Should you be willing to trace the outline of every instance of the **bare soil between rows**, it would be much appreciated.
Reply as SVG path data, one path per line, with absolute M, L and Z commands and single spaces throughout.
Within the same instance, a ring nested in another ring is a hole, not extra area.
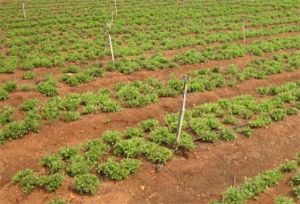
M 104 182 L 96 196 L 89 197 L 76 195 L 69 190 L 67 183 L 59 189 L 57 193 L 49 194 L 42 191 L 36 191 L 25 197 L 17 186 L 12 186 L 9 182 L 10 178 L 16 171 L 26 167 L 39 169 L 38 160 L 42 156 L 56 151 L 63 146 L 77 144 L 86 140 L 98 137 L 107 129 L 123 129 L 129 125 L 134 125 L 141 120 L 149 118 L 156 118 L 161 120 L 166 113 L 177 111 L 180 101 L 180 96 L 173 98 L 162 98 L 159 103 L 136 109 L 125 109 L 117 113 L 99 114 L 83 116 L 80 120 L 70 123 L 59 121 L 43 125 L 39 133 L 28 135 L 21 139 L 5 143 L 0 149 L 0 201 L 7 203 L 43 203 L 49 198 L 59 194 L 75 203 L 168 203 L 172 202 L 179 203 L 204 203 L 212 198 L 218 198 L 221 192 L 232 183 L 235 174 L 238 182 L 242 182 L 244 176 L 253 176 L 265 169 L 270 168 L 281 163 L 284 159 L 292 157 L 299 150 L 300 140 L 300 119 L 299 115 L 288 118 L 282 122 L 277 123 L 266 129 L 258 129 L 251 139 L 242 138 L 230 143 L 219 142 L 215 144 L 198 143 L 196 150 L 189 154 L 189 159 L 178 156 L 166 165 L 162 172 L 154 173 L 154 166 L 146 162 L 138 173 L 125 181 L 117 182 Z M 260 86 L 265 86 L 273 84 L 280 84 L 286 81 L 300 80 L 300 70 L 293 72 L 274 75 L 262 80 L 249 80 L 242 83 L 236 88 L 224 88 L 202 93 L 189 94 L 187 103 L 189 108 L 204 102 L 215 101 L 220 98 L 231 97 L 242 94 L 250 94 L 255 95 L 255 89 Z M 104 123 L 107 119 L 112 122 Z

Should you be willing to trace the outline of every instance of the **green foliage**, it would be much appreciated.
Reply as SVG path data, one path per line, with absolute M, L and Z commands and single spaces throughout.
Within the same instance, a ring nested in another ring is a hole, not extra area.
M 152 130 L 149 135 L 149 139 L 154 142 L 159 144 L 163 144 L 169 146 L 169 147 L 173 147 L 175 145 L 176 139 L 175 134 L 171 133 L 166 127 L 161 127 Z M 180 138 L 179 142 L 178 147 L 184 150 L 191 150 L 194 148 L 194 144 L 191 136 L 188 134 L 184 132 L 183 132 Z
M 293 188 L 293 194 L 295 195 L 297 199 L 300 199 L 300 185 L 299 185 Z
M 22 84 L 20 88 L 21 91 L 26 91 L 24 92 L 30 91 L 34 88 L 29 84 Z
M 296 175 L 292 177 L 292 181 L 294 185 L 300 185 L 300 172 L 296 172 L 298 173 Z
M 148 119 L 143 121 L 142 120 L 139 124 L 139 128 L 140 127 L 142 128 L 144 132 L 148 132 L 151 131 L 151 130 L 159 125 L 159 121 L 154 119 Z
M 70 176 L 74 176 L 82 174 L 88 173 L 92 167 L 92 163 L 85 158 L 84 156 L 80 155 L 76 155 L 72 157 L 71 158 L 69 164 L 67 168 L 67 171 Z
M 37 84 L 37 90 L 41 93 L 47 96 L 51 97 L 57 95 L 57 84 L 55 79 L 51 76 L 46 76 L 44 80 L 41 82 Z
M 238 132 L 243 134 L 243 135 L 247 137 L 251 137 L 253 133 L 252 129 L 249 127 L 243 127 L 241 128 L 240 128 L 237 130 Z
M 36 73 L 31 71 L 27 71 L 23 73 L 23 75 L 22 79 L 25 80 L 31 80 L 36 78 Z
M 294 203 L 293 199 L 285 196 L 280 196 L 275 200 L 275 204 L 294 204 Z
M 12 115 L 14 110 L 13 107 L 9 106 L 4 106 L 2 110 L 0 112 L 0 125 L 4 125 L 11 122 L 12 120 L 13 122 L 13 115 Z
M 48 204 L 69 204 L 71 203 L 67 202 L 64 200 L 60 198 L 56 198 L 52 200 L 47 203 Z
M 52 154 L 44 157 L 40 160 L 40 164 L 44 167 L 46 167 L 50 172 L 51 173 L 55 173 L 64 169 L 64 163 L 61 156 L 57 154 Z
M 52 98 L 49 100 L 47 102 L 43 107 L 43 116 L 45 119 L 52 120 L 57 119 L 60 115 L 60 105 L 61 101 L 60 98 L 54 97 L 56 98 Z
M 87 174 L 76 175 L 73 184 L 74 191 L 75 190 L 81 194 L 95 194 L 97 191 L 99 184 L 100 186 L 100 181 L 97 176 L 96 176 L 92 174 L 86 173 Z
M 3 100 L 5 100 L 9 98 L 9 94 L 5 89 L 1 88 L 0 88 L 0 101 Z
M 63 114 L 64 115 L 63 117 L 64 121 L 69 122 L 78 120 L 80 117 L 80 113 L 75 111 L 68 111 Z
M 101 156 L 106 153 L 109 149 L 109 147 L 105 144 L 103 144 L 100 140 L 96 139 L 94 140 L 88 141 L 85 145 L 85 153 L 86 159 L 90 162 L 94 162 L 100 159 Z
M 161 146 L 155 143 L 147 141 L 147 140 L 140 138 L 134 138 L 126 140 L 122 140 L 115 145 L 114 152 L 117 155 L 123 155 L 127 158 L 135 158 L 141 155 L 145 155 L 148 160 L 155 163 L 165 163 L 165 162 L 173 157 L 173 152 L 169 149 Z
M 63 160 L 67 160 L 76 155 L 79 153 L 79 148 L 77 147 L 65 147 L 59 150 L 59 154 L 62 158 Z
M 51 192 L 53 192 L 57 190 L 57 189 L 61 184 L 63 180 L 64 176 L 62 174 L 56 173 L 54 174 L 44 176 L 40 176 L 38 180 L 38 185 L 44 187 L 46 191 Z
M 230 141 L 236 139 L 236 136 L 235 131 L 230 128 L 223 127 L 222 129 L 221 127 L 221 131 L 220 138 L 224 140 L 225 141 Z
M 297 161 L 293 160 L 289 161 L 284 164 L 280 166 L 280 171 L 285 172 L 290 172 L 296 169 L 297 169 L 298 165 Z
M 121 140 L 122 138 L 121 132 L 117 131 L 113 131 L 107 130 L 109 131 L 105 131 L 102 135 L 102 138 L 104 142 L 110 145 L 113 145 Z
M 33 191 L 37 186 L 39 184 L 39 180 L 38 176 L 34 175 L 33 170 L 28 168 L 25 169 L 18 172 L 12 177 L 12 181 L 14 184 L 18 182 L 21 187 L 23 192 L 25 193 L 29 193 Z
M 76 73 L 80 72 L 81 68 L 79 66 L 73 65 L 69 65 L 71 66 L 68 66 L 62 69 L 61 70 L 62 73 Z
M 269 187 L 273 186 L 274 185 L 281 179 L 282 175 L 280 171 L 276 169 L 275 170 L 267 171 L 262 173 L 255 177 L 250 179 L 246 179 L 244 183 L 241 185 L 237 187 L 231 187 L 226 191 L 223 193 L 222 197 L 222 201 L 225 203 L 233 203 L 231 204 L 237 203 L 235 204 L 243 203 L 247 200 L 246 199 L 252 198 L 258 195 Z
M 251 125 L 249 126 L 254 128 L 263 127 L 269 125 L 272 121 L 271 117 L 266 115 L 262 115 L 258 116 L 258 117 L 254 119 L 249 121 L 248 124 Z
M 271 113 L 271 117 L 274 121 L 278 121 L 283 120 L 286 115 L 286 110 L 277 108 L 278 109 L 273 110 Z
M 128 127 L 125 131 L 125 135 L 127 138 L 142 137 L 143 137 L 143 133 L 144 133 L 142 128 L 140 128 Z
M 117 94 L 117 98 L 122 101 L 123 101 L 125 106 L 128 107 L 140 107 L 145 106 L 151 103 L 158 102 L 158 98 L 157 89 L 161 87 L 161 86 L 160 82 L 156 79 L 152 78 L 150 78 L 144 81 L 135 81 L 129 84 L 117 84 L 116 88 Z
M 106 177 L 115 180 L 122 180 L 126 178 L 131 174 L 137 171 L 139 168 L 141 164 L 141 162 L 140 160 L 132 159 L 124 159 L 120 162 L 116 162 L 114 159 L 110 158 L 107 161 L 99 165 L 97 169 L 98 173 L 100 173 L 104 175 Z
M 37 99 L 29 99 L 25 101 L 20 105 L 20 110 L 25 111 L 25 112 L 33 110 L 38 108 L 39 104 L 39 100 Z
M 7 82 L 6 82 L 1 86 L 4 90 L 8 92 L 12 92 L 12 91 L 16 90 L 17 86 L 17 83 L 14 81 L 9 81 Z

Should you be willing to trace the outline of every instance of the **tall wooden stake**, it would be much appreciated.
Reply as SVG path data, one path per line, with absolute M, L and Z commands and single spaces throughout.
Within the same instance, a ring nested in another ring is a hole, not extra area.
M 25 22 L 27 20 L 25 8 L 25 3 L 22 3 L 23 14 L 24 16 Z
M 117 2 L 116 1 L 118 0 L 114 0 L 115 10 L 116 16 L 118 11 L 117 10 Z
M 111 53 L 112 61 L 114 62 L 115 61 L 114 56 L 113 48 L 112 43 L 111 36 L 109 33 L 109 40 Z
M 245 23 L 245 19 L 243 22 L 243 41 L 245 45 L 246 43 L 246 32 Z
M 183 97 L 182 104 L 179 115 L 178 122 L 177 130 L 176 135 L 176 140 L 175 147 L 177 150 L 180 140 L 180 136 L 181 136 L 183 120 L 184 120 L 185 107 L 187 95 L 187 87 L 188 77 L 186 76 L 183 77 L 184 84 Z

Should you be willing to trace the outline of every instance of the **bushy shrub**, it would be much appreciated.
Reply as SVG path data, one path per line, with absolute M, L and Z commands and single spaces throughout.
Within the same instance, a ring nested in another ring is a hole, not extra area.
M 300 185 L 298 185 L 298 186 L 293 188 L 293 194 L 297 197 L 295 198 L 300 199 Z
M 143 135 L 143 129 L 139 128 L 129 127 L 125 130 L 125 135 L 127 138 L 142 137 Z
M 91 162 L 94 162 L 100 159 L 101 156 L 106 153 L 109 149 L 109 147 L 105 144 L 103 144 L 100 140 L 96 139 L 94 140 L 88 141 L 85 145 L 85 155 L 87 160 Z
M 296 175 L 292 177 L 292 181 L 294 185 L 300 185 L 300 172 L 296 172 L 298 173 Z
M 8 92 L 11 92 L 17 89 L 17 83 L 14 81 L 7 81 L 9 82 L 5 82 L 2 86 L 2 88 Z
M 55 173 L 59 171 L 64 169 L 64 162 L 62 161 L 62 157 L 58 154 L 52 154 L 44 157 L 40 160 L 40 164 L 44 167 L 46 167 L 51 173 Z
M 243 135 L 247 137 L 251 137 L 253 133 L 252 129 L 249 127 L 242 127 L 236 130 L 238 131 L 238 132 L 243 134 Z
M 298 165 L 297 161 L 293 160 L 289 161 L 284 164 L 280 166 L 280 170 L 283 172 L 290 172 L 294 170 L 298 167 Z
M 2 110 L 0 112 L 0 125 L 4 125 L 12 121 L 13 121 L 13 117 L 12 115 L 14 110 L 13 107 L 9 106 L 4 106 Z
M 39 100 L 37 99 L 29 99 L 25 101 L 20 105 L 20 110 L 25 111 L 25 112 L 33 110 L 38 108 L 39 104 Z
M 52 98 L 49 100 L 47 102 L 43 107 L 43 116 L 45 119 L 52 120 L 57 119 L 60 115 L 60 107 L 61 99 L 56 97 L 54 98 Z
M 80 113 L 75 111 L 68 111 L 64 113 L 64 121 L 69 122 L 78 120 L 80 117 Z
M 116 162 L 115 160 L 110 158 L 105 162 L 101 164 L 97 167 L 97 172 L 102 174 L 106 177 L 115 180 L 122 180 L 126 178 L 131 174 L 137 171 L 140 166 L 141 162 L 140 160 L 132 159 L 124 159 L 120 162 Z
M 142 121 L 138 124 L 140 125 L 138 126 L 142 128 L 144 132 L 148 132 L 151 131 L 151 130 L 159 125 L 159 121 L 154 119 L 149 119 L 147 120 Z
M 76 155 L 72 157 L 71 158 L 69 164 L 67 168 L 67 171 L 70 176 L 74 176 L 87 173 L 89 172 L 92 166 L 92 163 L 85 158 L 84 156 L 80 155 Z
M 23 77 L 21 78 L 24 80 L 29 80 L 37 78 L 36 77 L 36 73 L 35 73 L 31 71 L 27 71 L 23 73 Z
M 221 127 L 221 133 L 220 135 L 221 139 L 222 139 L 226 141 L 230 141 L 236 139 L 236 136 L 235 131 L 230 128 L 223 127 L 222 129 Z
M 9 98 L 9 94 L 5 89 L 1 88 L 0 89 L 0 100 L 5 100 Z
M 57 87 L 55 79 L 51 76 L 47 76 L 43 81 L 37 84 L 37 90 L 41 93 L 47 96 L 51 97 L 57 95 Z
M 44 188 L 45 188 L 46 191 L 51 192 L 55 191 L 60 186 L 62 182 L 64 177 L 63 175 L 59 173 L 57 173 L 53 174 L 44 176 L 40 176 L 38 180 L 38 185 Z
M 39 182 L 39 180 L 38 176 L 34 175 L 33 170 L 28 168 L 25 169 L 18 172 L 12 177 L 12 181 L 14 184 L 19 183 L 19 184 L 21 187 L 23 192 L 25 193 L 29 193 L 33 191 L 37 186 Z
M 73 184 L 73 188 L 81 194 L 95 194 L 97 190 L 100 183 L 100 181 L 97 176 L 96 176 L 92 174 L 86 173 L 87 174 L 83 174 L 75 176 L 75 178 Z
M 294 204 L 294 203 L 293 199 L 285 196 L 280 196 L 275 200 L 275 204 Z
M 117 131 L 113 131 L 107 130 L 109 131 L 105 131 L 102 135 L 102 138 L 104 142 L 110 145 L 113 145 L 121 140 L 122 137 L 121 132 Z
M 79 148 L 77 147 L 65 147 L 59 150 L 59 154 L 62 158 L 63 160 L 67 160 L 76 155 L 79 153 Z

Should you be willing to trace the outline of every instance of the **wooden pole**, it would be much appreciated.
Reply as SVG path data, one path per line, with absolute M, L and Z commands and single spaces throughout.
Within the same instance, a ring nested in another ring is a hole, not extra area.
M 116 1 L 118 0 L 114 0 L 115 10 L 116 16 L 118 11 L 117 10 L 117 2 Z
M 243 22 L 243 41 L 245 45 L 246 43 L 246 32 L 245 23 L 245 19 Z
M 23 14 L 24 16 L 25 22 L 27 20 L 25 8 L 25 3 L 22 3 Z
M 187 85 L 188 77 L 186 76 L 184 76 L 183 79 L 184 84 L 183 97 L 182 103 L 179 115 L 178 122 L 177 130 L 176 135 L 176 140 L 175 147 L 177 150 L 180 140 L 180 138 L 182 130 L 183 121 L 184 119 L 185 107 L 187 95 Z
M 114 62 L 115 61 L 114 56 L 113 47 L 110 33 L 109 35 L 109 41 L 111 53 L 112 61 Z

